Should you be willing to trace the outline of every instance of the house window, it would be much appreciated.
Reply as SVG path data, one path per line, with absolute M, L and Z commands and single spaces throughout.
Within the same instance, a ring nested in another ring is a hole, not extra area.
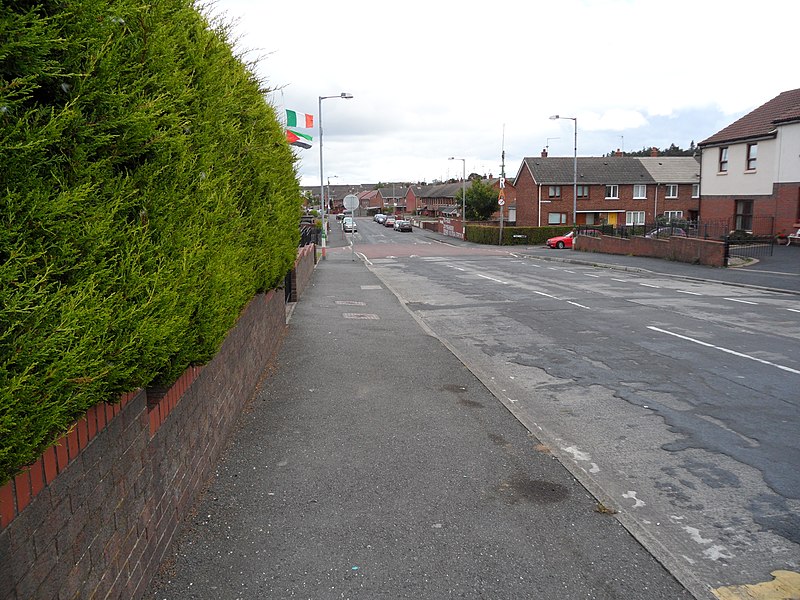
M 589 196 L 589 186 L 587 185 L 577 185 L 576 189 L 577 197 L 580 198 L 588 198 Z
M 633 186 L 633 199 L 647 199 L 646 192 L 646 185 L 638 184 Z
M 618 185 L 605 185 L 605 199 L 618 199 L 619 197 L 618 189 Z
M 678 198 L 678 184 L 666 184 L 666 193 L 665 198 Z
M 736 203 L 735 226 L 736 230 L 752 231 L 753 207 L 753 200 L 738 200 Z
M 549 190 L 548 197 L 551 198 L 560 198 L 561 196 L 561 187 L 559 186 L 549 186 Z
M 696 183 L 697 184 L 692 184 L 692 198 L 699 198 L 700 196 L 700 184 Z
M 723 147 L 719 149 L 719 164 L 718 169 L 720 173 L 726 173 L 728 169 L 728 147 Z
M 567 213 L 548 213 L 548 225 L 557 225 L 566 224 L 567 220 Z
M 758 143 L 747 144 L 747 152 L 746 169 L 749 171 L 755 171 L 757 164 L 757 153 Z
M 683 211 L 664 211 L 664 217 L 670 222 L 678 220 L 682 220 L 683 216 Z
M 645 211 L 627 211 L 626 214 L 626 226 L 643 225 L 645 222 Z

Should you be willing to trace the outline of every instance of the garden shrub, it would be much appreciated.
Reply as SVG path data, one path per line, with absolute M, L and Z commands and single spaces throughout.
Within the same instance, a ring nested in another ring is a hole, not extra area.
M 56 0 L 35 2 L 6 0 L 0 8 L 0 355 L 0 485 L 66 431 L 72 422 L 98 401 L 115 402 L 121 393 L 152 384 L 170 384 L 188 365 L 208 362 L 252 295 L 278 286 L 295 261 L 301 202 L 294 157 L 262 85 L 249 65 L 234 53 L 225 24 L 210 23 L 189 0 Z

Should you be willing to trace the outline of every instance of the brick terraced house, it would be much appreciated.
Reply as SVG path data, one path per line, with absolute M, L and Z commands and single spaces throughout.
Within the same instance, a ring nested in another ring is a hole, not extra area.
M 699 205 L 699 162 L 691 157 L 662 157 L 644 158 L 613 156 L 609 157 L 577 157 L 577 185 L 576 220 L 578 225 L 637 225 L 654 223 L 657 216 L 689 219 L 697 217 Z M 513 184 L 516 196 L 516 225 L 523 226 L 573 225 L 573 198 L 574 166 L 573 157 L 548 157 L 544 151 L 542 157 L 524 158 Z

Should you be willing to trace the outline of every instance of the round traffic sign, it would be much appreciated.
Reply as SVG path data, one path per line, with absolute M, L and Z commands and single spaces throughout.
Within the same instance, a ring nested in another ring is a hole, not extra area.
M 352 194 L 347 194 L 343 200 L 345 209 L 349 210 L 353 210 L 358 208 L 359 204 L 357 196 Z

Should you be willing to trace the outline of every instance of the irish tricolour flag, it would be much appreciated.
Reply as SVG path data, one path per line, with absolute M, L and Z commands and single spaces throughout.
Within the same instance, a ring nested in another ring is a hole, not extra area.
M 313 115 L 301 113 L 288 109 L 286 110 L 287 120 L 287 127 L 298 128 L 314 128 L 314 122 Z

